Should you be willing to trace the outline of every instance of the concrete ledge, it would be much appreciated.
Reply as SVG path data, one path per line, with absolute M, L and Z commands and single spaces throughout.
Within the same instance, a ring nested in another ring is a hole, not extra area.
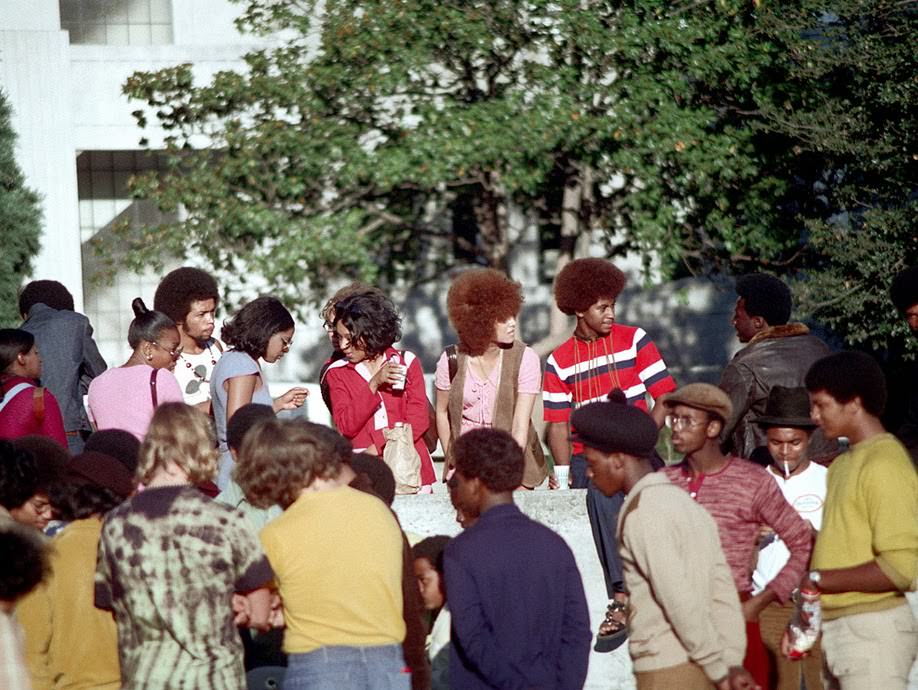
M 585 490 L 557 491 L 517 491 L 513 498 L 524 513 L 552 529 L 562 536 L 573 551 L 582 578 L 590 612 L 591 626 L 594 633 L 603 617 L 607 603 L 604 581 L 595 548 L 585 504 Z M 439 534 L 454 536 L 462 530 L 455 520 L 455 512 L 444 489 L 443 492 L 429 495 L 397 496 L 393 506 L 406 533 L 423 537 Z M 585 687 L 589 690 L 634 690 L 635 684 L 626 643 L 612 653 L 602 654 L 591 652 L 589 669 Z

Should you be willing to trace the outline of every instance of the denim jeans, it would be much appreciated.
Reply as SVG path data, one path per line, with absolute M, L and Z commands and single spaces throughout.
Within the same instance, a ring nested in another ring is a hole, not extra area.
M 410 690 L 411 673 L 406 669 L 401 645 L 391 645 L 362 647 L 336 646 L 323 647 L 309 653 L 289 655 L 287 671 L 282 686 L 283 690 Z
M 602 569 L 608 597 L 612 599 L 613 593 L 624 591 L 622 568 L 618 553 L 616 533 L 618 516 L 624 501 L 624 494 L 620 492 L 612 496 L 606 496 L 586 477 L 587 465 L 585 457 L 576 453 L 571 459 L 572 488 L 587 488 L 586 504 L 595 544 Z

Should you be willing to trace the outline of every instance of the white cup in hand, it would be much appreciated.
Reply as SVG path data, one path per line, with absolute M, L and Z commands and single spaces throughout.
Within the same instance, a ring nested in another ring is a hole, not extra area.
M 557 490 L 569 490 L 569 481 L 570 465 L 554 465 L 554 473 L 559 485 Z

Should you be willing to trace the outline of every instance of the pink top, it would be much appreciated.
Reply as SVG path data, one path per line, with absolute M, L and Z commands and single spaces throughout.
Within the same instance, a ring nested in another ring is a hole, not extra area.
M 476 428 L 491 428 L 500 378 L 501 368 L 500 363 L 492 371 L 488 379 L 483 379 L 474 366 L 469 366 L 466 373 L 460 434 Z M 538 395 L 541 390 L 541 369 L 538 356 L 533 349 L 527 346 L 524 351 L 520 365 L 517 387 L 518 393 Z M 451 386 L 447 356 L 445 350 L 437 363 L 435 382 L 437 389 L 444 391 L 450 390 Z
M 153 368 L 144 364 L 135 366 L 112 368 L 92 380 L 88 390 L 89 405 L 96 428 L 100 430 L 113 428 L 126 430 L 142 441 L 150 424 L 154 411 L 150 381 Z M 182 392 L 174 375 L 166 369 L 158 369 L 156 379 L 157 403 L 183 402 Z

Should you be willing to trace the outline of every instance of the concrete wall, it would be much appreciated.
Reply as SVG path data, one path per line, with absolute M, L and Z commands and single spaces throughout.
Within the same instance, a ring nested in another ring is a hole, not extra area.
M 583 582 L 591 619 L 591 629 L 595 633 L 604 615 L 608 601 L 601 569 L 593 542 L 591 530 L 585 507 L 585 490 L 557 491 L 521 491 L 514 494 L 515 501 L 524 513 L 552 529 L 564 538 L 573 551 Z M 425 537 L 440 534 L 455 536 L 461 530 L 455 520 L 455 513 L 445 489 L 438 485 L 439 494 L 396 497 L 393 507 L 405 531 L 411 536 Z M 630 658 L 625 644 L 613 652 L 604 654 L 591 652 L 589 669 L 585 689 L 590 690 L 632 690 L 635 686 Z

